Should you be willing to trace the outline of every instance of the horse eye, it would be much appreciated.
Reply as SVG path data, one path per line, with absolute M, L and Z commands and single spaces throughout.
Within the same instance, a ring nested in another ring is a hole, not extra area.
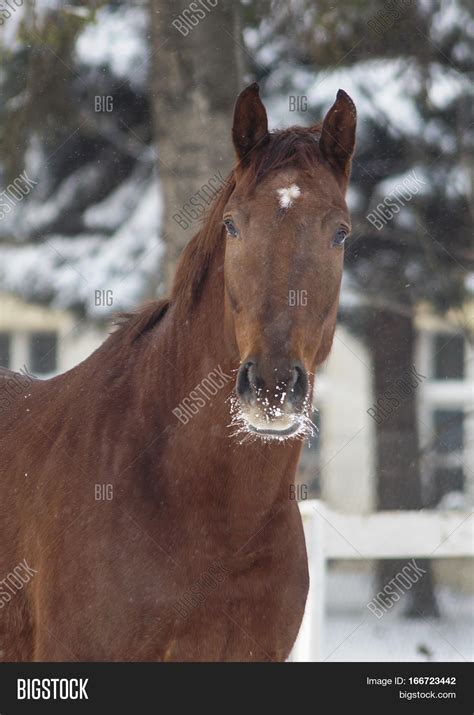
M 238 231 L 232 219 L 231 218 L 228 218 L 224 219 L 224 225 L 226 229 L 228 235 L 234 238 L 238 236 Z
M 334 246 L 337 246 L 342 247 L 344 244 L 349 235 L 349 233 L 347 229 L 343 227 L 340 227 L 335 233 L 332 242 Z

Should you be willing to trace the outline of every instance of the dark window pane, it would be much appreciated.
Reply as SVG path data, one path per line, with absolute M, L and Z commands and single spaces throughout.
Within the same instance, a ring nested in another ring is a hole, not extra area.
M 434 344 L 434 373 L 433 377 L 437 379 L 462 379 L 464 376 L 464 336 L 453 336 L 449 334 L 440 334 L 435 337 Z
M 11 333 L 0 332 L 0 366 L 11 368 Z
M 434 502 L 432 506 L 438 504 L 445 494 L 454 491 L 458 491 L 462 492 L 464 489 L 464 474 L 461 466 L 455 467 L 437 467 L 434 474 Z
M 464 412 L 461 410 L 436 410 L 434 413 L 434 425 L 436 444 L 435 449 L 438 454 L 445 454 L 462 451 L 464 443 Z
M 46 374 L 56 371 L 57 367 L 57 332 L 39 332 L 37 333 L 32 333 L 30 337 L 30 369 L 35 374 Z

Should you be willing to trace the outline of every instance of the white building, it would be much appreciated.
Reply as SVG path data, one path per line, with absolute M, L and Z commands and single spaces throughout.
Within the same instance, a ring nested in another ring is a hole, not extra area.
M 10 295 L 0 294 L 0 365 L 15 370 L 26 368 L 33 374 L 41 378 L 48 377 L 66 371 L 83 360 L 100 345 L 106 336 L 106 331 L 96 327 L 86 320 L 82 320 L 68 312 L 38 305 L 26 303 Z

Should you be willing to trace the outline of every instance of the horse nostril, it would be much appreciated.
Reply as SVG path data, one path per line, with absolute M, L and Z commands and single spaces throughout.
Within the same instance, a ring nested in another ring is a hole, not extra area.
M 236 384 L 236 389 L 238 396 L 245 399 L 253 404 L 255 400 L 266 385 L 258 373 L 257 364 L 252 360 L 248 360 L 246 363 L 242 364 L 238 372 Z
M 241 397 L 249 397 L 252 393 L 252 378 L 255 371 L 255 367 L 253 362 L 249 361 L 240 366 L 238 373 L 236 386 L 237 394 Z
M 290 398 L 294 405 L 300 405 L 305 400 L 308 391 L 309 383 L 306 371 L 299 365 L 295 365 L 293 369 L 293 374 L 289 386 Z

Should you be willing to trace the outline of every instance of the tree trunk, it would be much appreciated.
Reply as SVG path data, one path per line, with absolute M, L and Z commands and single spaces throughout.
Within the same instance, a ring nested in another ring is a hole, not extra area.
M 424 506 L 423 501 L 419 449 L 417 410 L 417 379 L 413 377 L 412 369 L 415 365 L 415 330 L 412 318 L 387 311 L 381 310 L 376 312 L 370 324 L 369 337 L 372 351 L 374 368 L 374 417 L 376 430 L 377 509 L 382 510 L 417 510 Z M 417 560 L 417 564 L 427 572 L 410 590 L 408 615 L 438 616 L 431 565 L 428 560 Z M 382 590 L 407 563 L 406 561 L 386 560 L 377 565 L 378 591 Z M 388 396 L 394 398 L 399 404 L 389 400 Z
M 176 0 L 172 3 L 161 0 L 150 0 L 153 54 L 151 60 L 151 81 L 157 151 L 157 163 L 164 200 L 164 217 L 162 232 L 166 248 L 165 263 L 161 278 L 161 286 L 169 288 L 179 255 L 191 236 L 199 229 L 201 219 L 217 188 L 221 186 L 233 164 L 231 129 L 233 107 L 236 97 L 242 86 L 242 45 L 240 15 L 240 3 L 222 0 L 212 8 L 210 1 L 204 5 L 210 10 L 200 19 L 188 9 L 189 0 Z

